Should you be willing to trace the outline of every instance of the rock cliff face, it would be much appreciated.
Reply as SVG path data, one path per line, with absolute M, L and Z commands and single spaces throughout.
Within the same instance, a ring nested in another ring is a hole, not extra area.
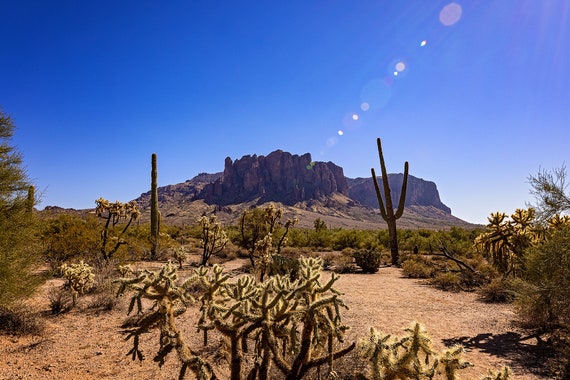
M 441 202 L 435 182 L 428 181 L 409 175 L 406 196 L 405 207 L 415 206 L 432 206 L 451 215 L 451 209 Z M 366 206 L 377 208 L 379 207 L 372 178 L 359 178 L 355 179 L 348 179 L 349 185 L 349 197 Z M 403 174 L 388 174 L 388 178 L 392 195 L 393 204 L 396 208 L 400 198 L 403 179 Z M 381 177 L 377 179 L 382 193 L 384 195 Z
M 234 161 L 226 157 L 223 175 L 212 183 L 205 186 L 196 198 L 203 199 L 206 203 L 225 205 L 248 202 L 258 198 L 260 203 L 271 201 L 281 202 L 287 205 L 292 205 L 298 202 L 312 199 L 316 199 L 336 193 L 348 195 L 349 187 L 342 168 L 331 162 L 313 162 L 309 153 L 300 156 L 277 150 L 266 156 L 248 155 Z

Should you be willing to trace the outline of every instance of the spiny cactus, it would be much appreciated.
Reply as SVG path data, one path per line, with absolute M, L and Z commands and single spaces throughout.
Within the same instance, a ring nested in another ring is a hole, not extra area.
M 220 253 L 224 248 L 229 240 L 226 233 L 218 221 L 216 215 L 209 216 L 211 217 L 203 216 L 196 220 L 201 228 L 201 239 L 200 243 L 203 249 L 202 256 L 201 265 L 207 265 L 209 258 L 213 255 Z
M 457 371 L 472 365 L 462 359 L 463 348 L 459 347 L 454 347 L 439 354 L 431 348 L 431 341 L 423 326 L 415 322 L 411 328 L 404 329 L 407 335 L 401 338 L 393 338 L 378 331 L 371 327 L 369 340 L 359 341 L 360 355 L 369 362 L 370 375 L 373 380 L 433 379 L 437 373 L 444 372 L 446 380 L 457 380 Z
M 127 244 L 123 237 L 132 222 L 140 216 L 140 212 L 135 201 L 124 203 L 117 201 L 112 203 L 105 199 L 101 198 L 96 200 L 96 207 L 95 212 L 97 216 L 105 220 L 105 224 L 101 233 L 101 246 L 100 251 L 105 261 L 109 261 L 122 245 Z M 128 220 L 122 229 L 115 233 L 113 230 L 122 219 Z M 114 242 L 113 248 L 108 249 L 107 245 L 110 241 Z
M 151 259 L 156 259 L 158 247 L 159 240 L 160 224 L 160 213 L 158 207 L 158 196 L 157 173 L 157 156 L 154 152 L 151 157 L 151 218 L 151 226 L 150 228 L 151 232 L 150 236 L 151 242 Z
M 36 200 L 35 199 L 35 187 L 33 186 L 29 186 L 27 196 L 27 203 L 26 201 L 27 210 L 30 214 L 34 211 L 33 210 Z
M 333 361 L 354 349 L 354 344 L 342 349 L 336 349 L 337 342 L 342 342 L 343 336 L 348 327 L 341 323 L 340 309 L 346 307 L 333 287 L 339 277 L 333 275 L 328 281 L 321 283 L 321 259 L 300 259 L 299 279 L 292 282 L 288 276 L 274 276 L 261 283 L 251 276 L 243 276 L 232 282 L 221 266 L 197 268 L 192 277 L 180 284 L 174 266 L 167 264 L 159 273 L 146 271 L 136 278 L 121 278 L 120 293 L 130 289 L 135 292 L 129 308 L 129 314 L 136 306 L 141 315 L 135 326 L 126 330 L 128 339 L 133 338 L 134 348 L 129 352 L 134 358 L 144 359 L 139 347 L 139 336 L 156 326 L 161 328 L 160 349 L 154 360 L 161 364 L 172 349 L 176 349 L 183 366 L 179 377 L 184 377 L 184 371 L 189 367 L 200 379 L 214 376 L 208 363 L 201 358 L 198 352 L 190 350 L 176 326 L 176 317 L 185 311 L 191 299 L 189 291 L 198 281 L 203 291 L 198 298 L 201 312 L 197 327 L 204 332 L 204 344 L 208 344 L 207 331 L 214 329 L 229 340 L 231 379 L 239 380 L 244 372 L 243 363 L 244 354 L 252 351 L 256 363 L 249 370 L 248 378 L 268 379 L 273 364 L 289 379 L 300 379 L 312 368 L 328 365 L 331 373 Z M 143 311 L 142 299 L 151 299 L 155 305 L 149 310 Z
M 382 217 L 387 224 L 388 228 L 390 244 L 392 265 L 398 265 L 399 263 L 398 241 L 397 236 L 396 220 L 400 218 L 404 212 L 409 166 L 407 161 L 405 161 L 402 187 L 397 210 L 395 213 L 392 201 L 391 190 L 389 185 L 388 176 L 383 155 L 380 137 L 378 138 L 377 143 L 382 175 L 383 186 L 385 201 L 385 206 L 384 204 L 374 168 L 371 169 L 372 176 Z
M 78 295 L 90 290 L 94 285 L 95 275 L 91 266 L 81 261 L 79 263 L 73 264 L 62 264 L 59 269 L 63 276 L 67 281 L 64 287 L 71 291 L 73 308 L 76 304 Z
M 139 340 L 141 335 L 156 327 L 160 328 L 160 347 L 153 360 L 162 366 L 167 355 L 174 350 L 177 354 L 181 364 L 179 379 L 183 378 L 188 368 L 192 371 L 199 380 L 207 380 L 216 379 L 211 366 L 207 363 L 194 351 L 188 346 L 176 324 L 176 317 L 185 312 L 187 305 L 194 299 L 184 291 L 184 283 L 179 286 L 176 268 L 169 261 L 160 271 L 154 272 L 146 270 L 136 277 L 120 279 L 119 295 L 123 293 L 128 289 L 134 290 L 134 294 L 129 305 L 128 314 L 132 312 L 136 306 L 139 316 L 134 327 L 128 327 L 123 331 L 126 336 L 125 340 L 133 339 L 133 347 L 128 353 L 135 359 L 143 360 L 144 356 L 139 346 Z M 142 299 L 152 300 L 153 304 L 149 310 L 143 312 Z

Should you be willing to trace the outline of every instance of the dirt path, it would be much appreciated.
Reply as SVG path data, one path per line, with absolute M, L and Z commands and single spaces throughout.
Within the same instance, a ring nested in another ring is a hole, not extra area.
M 504 365 L 511 366 L 518 380 L 547 379 L 531 372 L 525 366 L 532 362 L 528 353 L 535 341 L 517 342 L 522 333 L 514 328 L 513 321 L 517 318 L 509 305 L 482 304 L 474 293 L 452 293 L 440 291 L 415 280 L 402 278 L 400 270 L 395 268 L 382 268 L 374 275 L 354 274 L 343 274 L 335 287 L 344 293 L 343 299 L 351 309 L 343 313 L 345 323 L 352 327 L 346 341 L 352 341 L 367 337 L 370 327 L 374 326 L 385 332 L 398 335 L 415 320 L 424 324 L 436 349 L 441 349 L 454 343 L 461 343 L 467 348 L 467 359 L 476 366 L 462 373 L 461 379 L 478 379 L 490 368 L 498 368 Z M 85 307 L 57 317 L 47 316 L 45 332 L 41 337 L 14 337 L 0 336 L 0 379 L 169 379 L 177 377 L 178 365 L 172 356 L 161 370 L 151 361 L 157 347 L 157 335 L 149 334 L 141 344 L 147 356 L 144 362 L 134 362 L 126 354 L 131 347 L 131 342 L 124 342 L 119 326 L 126 316 L 125 299 L 122 305 L 111 312 L 97 312 Z M 37 307 L 48 312 L 46 290 L 58 280 L 51 280 L 37 298 Z M 188 334 L 193 334 L 194 330 L 190 324 Z

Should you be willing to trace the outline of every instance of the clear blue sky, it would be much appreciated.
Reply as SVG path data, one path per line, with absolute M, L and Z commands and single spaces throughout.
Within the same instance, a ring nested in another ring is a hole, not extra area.
M 90 209 L 98 197 L 127 202 L 150 189 L 150 155 L 158 154 L 159 186 L 183 182 L 201 172 L 221 172 L 226 156 L 236 159 L 248 154 L 266 155 L 278 148 L 296 154 L 311 153 L 314 161 L 331 161 L 340 166 L 348 177 L 370 177 L 371 166 L 380 171 L 375 139 L 382 138 L 389 173 L 403 171 L 404 160 L 410 162 L 410 174 L 437 183 L 442 201 L 461 219 L 482 224 L 493 210 L 511 213 L 533 199 L 529 192 L 528 175 L 569 163 L 570 113 L 570 1 L 564 0 L 432 0 L 152 1 L 2 0 L 1 4 L 0 43 L 0 105 L 15 121 L 17 128 L 13 142 L 23 154 L 28 173 L 42 194 L 41 208 L 48 205 Z

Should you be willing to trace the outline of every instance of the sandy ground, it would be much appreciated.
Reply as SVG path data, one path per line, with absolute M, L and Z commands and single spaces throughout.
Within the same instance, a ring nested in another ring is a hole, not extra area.
M 546 379 L 535 367 L 532 352 L 535 339 L 519 341 L 525 333 L 516 328 L 516 317 L 511 306 L 482 303 L 474 293 L 453 293 L 440 291 L 417 280 L 403 278 L 400 269 L 387 267 L 374 274 L 343 274 L 335 287 L 344 293 L 343 300 L 351 308 L 343 313 L 345 323 L 351 326 L 347 342 L 367 337 L 369 329 L 373 326 L 387 333 L 402 335 L 402 330 L 417 321 L 425 325 L 435 348 L 440 350 L 455 343 L 463 344 L 467 352 L 466 357 L 475 367 L 460 372 L 462 379 L 478 379 L 490 369 L 510 365 L 517 380 Z M 134 361 L 127 355 L 132 343 L 123 339 L 120 326 L 126 317 L 126 298 L 112 312 L 87 308 L 88 298 L 80 299 L 79 308 L 59 316 L 51 316 L 46 295 L 49 288 L 61 284 L 61 280 L 53 279 L 48 281 L 36 297 L 34 305 L 41 310 L 46 320 L 45 329 L 41 336 L 25 337 L 0 336 L 0 379 L 177 379 L 179 366 L 173 354 L 161 369 L 151 360 L 158 346 L 158 332 L 145 336 L 141 343 L 147 358 L 144 362 Z M 187 337 L 196 336 L 191 313 L 186 313 Z M 237 261 L 225 265 L 230 268 L 240 265 Z M 220 373 L 220 378 L 225 378 L 228 374 Z

